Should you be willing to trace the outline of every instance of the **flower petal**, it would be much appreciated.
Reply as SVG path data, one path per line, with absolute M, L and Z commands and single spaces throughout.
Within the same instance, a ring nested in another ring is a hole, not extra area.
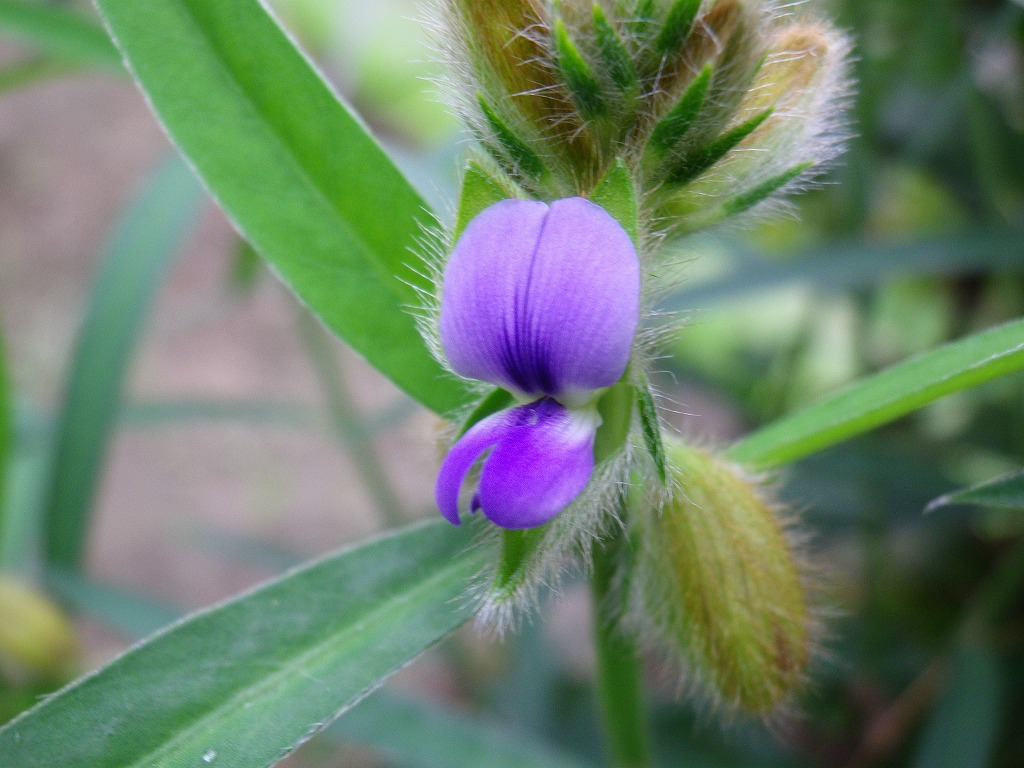
M 440 468 L 435 486 L 435 500 L 442 515 L 454 525 L 459 525 L 459 498 L 462 485 L 471 467 L 484 452 L 495 445 L 514 427 L 517 418 L 516 409 L 507 409 L 487 417 L 476 424 L 460 437 L 448 452 Z M 479 507 L 479 497 L 474 496 L 471 512 L 476 512 Z
M 471 221 L 456 246 L 445 271 L 441 306 L 440 329 L 442 345 L 454 370 L 462 376 L 488 381 L 520 394 L 553 396 L 568 402 L 585 400 L 593 390 L 612 385 L 626 369 L 639 317 L 640 271 L 635 248 L 627 233 L 603 208 L 582 198 L 567 198 L 548 205 L 534 201 L 505 200 L 488 208 Z
M 481 509 L 486 517 L 496 524 L 506 528 L 530 528 L 545 523 L 567 506 L 586 486 L 594 468 L 593 447 L 599 417 L 591 411 L 569 410 L 550 398 L 544 398 L 532 403 L 506 410 L 485 419 L 469 430 L 452 448 L 441 467 L 435 489 L 435 497 L 442 515 L 454 524 L 459 525 L 458 508 L 459 492 L 469 469 L 489 448 L 494 448 L 482 465 L 479 492 L 472 497 L 471 512 Z
M 512 529 L 535 527 L 548 521 L 565 508 L 587 485 L 594 468 L 593 445 L 599 420 L 595 413 L 568 410 L 553 400 L 547 398 L 516 409 L 524 413 L 520 423 L 508 430 L 486 460 L 481 473 L 479 493 L 480 506 L 485 516 L 497 525 Z

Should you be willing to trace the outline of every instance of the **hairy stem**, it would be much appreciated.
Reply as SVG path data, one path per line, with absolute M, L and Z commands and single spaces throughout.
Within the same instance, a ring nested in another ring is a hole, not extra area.
M 623 594 L 616 583 L 616 575 L 628 544 L 624 531 L 613 539 L 596 544 L 593 555 L 594 569 L 591 583 L 594 612 L 595 647 L 597 656 L 596 685 L 606 743 L 614 768 L 648 768 L 651 764 L 646 711 L 643 694 L 641 657 L 632 639 L 619 631 L 623 605 Z

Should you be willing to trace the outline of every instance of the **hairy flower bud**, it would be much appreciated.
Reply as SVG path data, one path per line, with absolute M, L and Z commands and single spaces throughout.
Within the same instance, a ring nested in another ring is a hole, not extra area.
M 736 216 L 809 181 L 839 150 L 848 85 L 848 41 L 830 25 L 797 15 L 768 0 L 513 0 L 442 0 L 447 30 L 440 38 L 457 79 L 452 91 L 461 113 L 503 172 L 530 196 L 545 199 L 588 194 L 618 160 L 625 163 L 645 204 L 646 230 L 654 234 L 682 234 Z
M 810 623 L 800 565 L 777 511 L 765 500 L 761 489 L 735 467 L 710 454 L 674 440 L 665 444 L 672 484 L 668 502 L 634 521 L 639 548 L 633 588 L 636 618 L 672 656 L 705 683 L 716 700 L 762 716 L 772 714 L 800 681 L 809 657 Z

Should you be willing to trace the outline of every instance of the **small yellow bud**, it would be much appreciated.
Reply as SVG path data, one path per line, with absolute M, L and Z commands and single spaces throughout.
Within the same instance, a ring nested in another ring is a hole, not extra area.
M 78 643 L 72 626 L 64 614 L 40 592 L 0 574 L 0 668 L 19 677 L 59 680 L 64 677 L 78 650 Z
M 800 681 L 809 657 L 810 625 L 803 581 L 793 548 L 775 510 L 765 501 L 759 488 L 735 467 L 706 452 L 672 441 L 666 443 L 672 485 L 671 496 L 663 507 L 640 519 L 638 573 L 635 586 L 640 618 L 679 661 L 710 686 L 715 699 L 759 715 L 771 715 Z

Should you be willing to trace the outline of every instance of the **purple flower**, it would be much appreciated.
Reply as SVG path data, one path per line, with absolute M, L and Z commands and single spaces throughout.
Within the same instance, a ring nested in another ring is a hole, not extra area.
M 471 467 L 487 451 L 471 511 L 479 509 L 493 522 L 505 528 L 528 528 L 548 522 L 585 488 L 594 467 L 593 442 L 600 419 L 595 409 L 599 391 L 617 382 L 628 364 L 639 315 L 640 265 L 631 238 L 604 209 L 582 198 L 568 198 L 551 203 L 511 199 L 492 205 L 472 220 L 457 243 L 444 274 L 440 316 L 440 339 L 452 369 L 460 375 L 489 382 L 506 389 L 525 403 L 490 416 L 467 431 L 450 450 L 439 472 L 435 494 L 440 511 L 452 524 L 459 524 L 458 500 L 462 484 Z

